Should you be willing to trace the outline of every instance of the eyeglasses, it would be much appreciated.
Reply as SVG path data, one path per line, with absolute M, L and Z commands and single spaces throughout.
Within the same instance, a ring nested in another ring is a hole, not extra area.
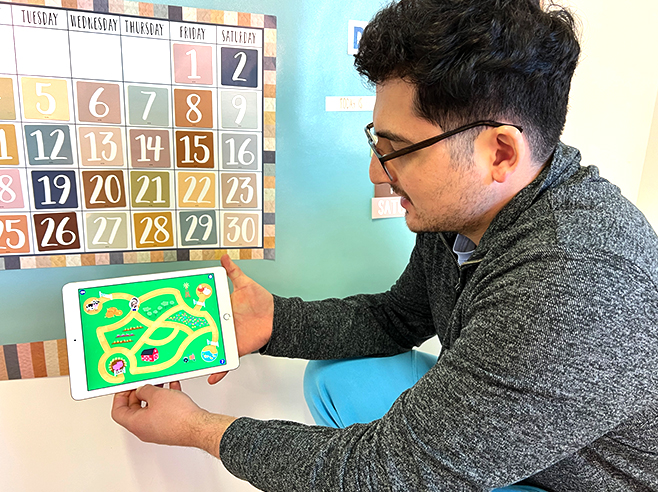
M 452 130 L 411 145 L 402 149 L 385 154 L 381 154 L 377 149 L 378 136 L 374 132 L 374 123 L 369 123 L 364 129 L 370 146 L 373 152 L 380 162 L 389 180 L 394 181 L 385 164 L 388 161 L 433 145 L 440 141 L 467 130 L 480 126 L 496 127 L 507 126 L 512 126 L 522 132 L 521 126 L 511 124 L 498 122 L 490 120 L 483 120 L 464 125 Z

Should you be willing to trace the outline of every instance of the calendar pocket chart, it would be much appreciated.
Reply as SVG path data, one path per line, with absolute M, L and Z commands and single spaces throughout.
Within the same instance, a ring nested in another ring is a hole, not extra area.
M 216 260 L 225 252 L 238 259 L 274 259 L 276 17 L 266 15 L 188 8 L 115 0 L 51 0 L 46 7 L 37 0 L 29 5 L 0 1 L 0 165 L 0 269 L 10 269 L 165 261 Z

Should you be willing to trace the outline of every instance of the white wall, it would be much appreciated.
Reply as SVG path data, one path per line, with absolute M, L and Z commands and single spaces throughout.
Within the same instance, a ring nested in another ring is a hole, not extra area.
M 142 490 L 177 491 L 223 491 L 240 492 L 254 489 L 228 475 L 219 464 L 199 451 L 142 444 L 110 420 L 110 397 L 75 403 L 69 397 L 67 377 L 48 379 L 0 382 L 0 489 L 17 492 L 42 490 L 55 491 L 137 492 Z M 658 86 L 658 64 L 655 60 L 655 48 L 658 44 L 658 3 L 653 0 L 633 0 L 622 3 L 605 0 L 572 0 L 584 24 L 584 55 L 573 84 L 570 113 L 563 141 L 581 148 L 585 163 L 599 165 L 603 175 L 619 185 L 626 196 L 633 201 L 651 195 L 658 186 L 658 151 L 647 152 Z M 215 387 L 208 387 L 203 379 L 187 382 L 183 387 L 196 401 L 209 410 L 235 415 L 262 418 L 282 418 L 311 423 L 301 392 L 303 362 L 247 356 L 239 370 Z M 646 214 L 658 218 L 658 202 L 641 199 L 639 205 L 647 207 Z M 643 178 L 646 158 L 648 164 Z
M 15 492 L 47 491 L 52 492 L 138 492 L 155 489 L 160 492 L 243 492 L 257 490 L 229 474 L 217 460 L 201 450 L 144 444 L 110 419 L 111 396 L 76 402 L 69 397 L 69 377 L 51 378 L 0 382 L 0 490 Z M 305 362 L 297 360 L 281 360 L 251 355 L 243 358 L 241 367 L 216 386 L 209 386 L 203 377 L 183 382 L 183 389 L 202 407 L 217 413 L 266 419 L 284 419 L 313 423 L 303 399 L 301 381 Z
M 572 0 L 567 4 L 572 6 L 581 19 L 583 28 L 582 45 L 583 54 L 572 85 L 569 113 L 563 141 L 579 148 L 583 154 L 583 163 L 598 165 L 603 176 L 619 186 L 626 197 L 635 203 L 638 197 L 658 86 L 658 65 L 655 61 L 655 48 L 658 44 L 658 4 L 653 0 L 630 0 L 622 3 L 609 0 Z
M 645 214 L 651 223 L 654 229 L 658 230 L 658 98 L 657 96 L 653 117 L 653 122 L 651 128 L 649 142 L 647 149 L 642 177 L 638 197 L 637 205 Z

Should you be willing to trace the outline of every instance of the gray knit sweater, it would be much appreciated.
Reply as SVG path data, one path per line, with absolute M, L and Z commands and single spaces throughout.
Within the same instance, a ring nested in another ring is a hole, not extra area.
M 455 234 L 419 233 L 409 264 L 397 283 L 387 293 L 313 302 L 276 298 L 273 336 L 263 353 L 280 356 L 314 359 L 396 354 L 407 350 L 438 334 L 443 348 L 438 362 L 414 387 L 402 394 L 383 418 L 369 424 L 333 429 L 282 421 L 235 420 L 224 436 L 219 450 L 227 470 L 266 491 L 485 491 L 520 481 L 555 492 L 658 491 L 658 238 L 641 213 L 592 167 L 580 167 L 580 153 L 560 143 L 550 164 L 496 216 L 470 260 L 459 267 L 451 250 Z

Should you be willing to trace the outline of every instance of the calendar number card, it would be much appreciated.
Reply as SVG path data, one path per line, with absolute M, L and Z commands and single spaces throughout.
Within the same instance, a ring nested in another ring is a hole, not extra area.
M 266 15 L 186 8 L 117 0 L 51 0 L 46 5 L 0 2 L 0 225 L 0 269 L 217 259 L 226 252 L 239 259 L 274 259 L 274 239 L 276 18 Z

